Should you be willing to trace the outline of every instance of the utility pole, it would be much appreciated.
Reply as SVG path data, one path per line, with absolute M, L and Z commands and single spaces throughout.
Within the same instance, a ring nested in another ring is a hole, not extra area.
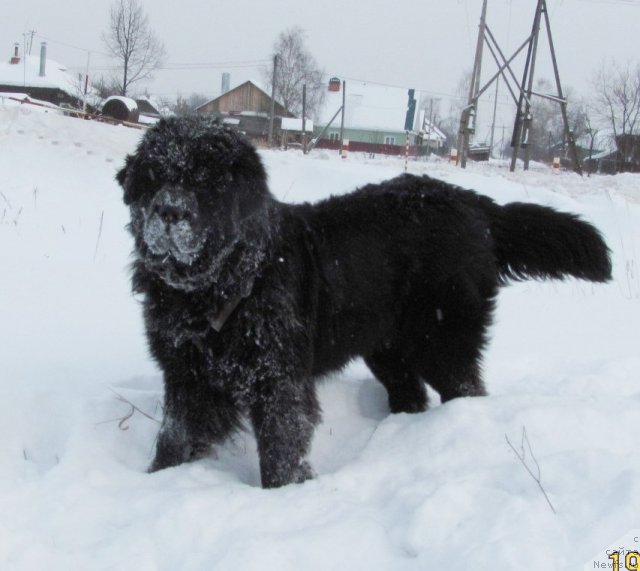
M 499 89 L 499 76 L 496 80 L 496 88 L 494 96 L 494 103 L 491 130 L 489 149 L 489 157 L 491 158 L 493 155 L 493 151 L 495 135 L 496 120 L 497 110 L 497 105 Z
M 553 64 L 556 87 L 560 101 L 561 111 L 564 125 L 565 135 L 575 172 L 582 175 L 582 170 L 578 156 L 577 151 L 574 132 L 570 129 L 567 111 L 567 101 L 563 94 L 552 35 L 548 13 L 545 5 L 544 17 L 549 41 L 550 52 Z
M 427 149 L 427 159 L 431 151 L 431 137 L 432 129 L 433 107 L 433 98 L 430 98 L 429 122 L 428 128 Z
M 89 74 L 90 60 L 91 53 L 89 50 L 87 53 L 87 58 L 86 71 L 84 80 L 83 93 L 83 112 L 86 112 L 87 103 L 88 81 Z
M 487 4 L 487 0 L 483 0 L 481 16 L 477 41 L 475 59 L 471 78 L 467 103 L 461 115 L 458 142 L 458 159 L 462 168 L 466 168 L 470 137 L 475 131 L 475 126 L 477 118 L 477 104 L 479 96 L 479 90 L 486 22 Z
M 342 80 L 342 105 L 337 110 L 333 116 L 318 135 L 312 139 L 307 147 L 307 152 L 311 151 L 314 148 L 318 141 L 322 139 L 333 123 L 337 119 L 338 114 L 342 114 L 340 133 L 340 147 L 339 152 L 341 152 L 343 142 L 345 101 L 346 81 Z
M 303 154 L 307 154 L 306 143 L 306 84 L 303 84 L 302 99 L 302 144 Z
M 271 147 L 273 146 L 273 129 L 274 125 L 275 105 L 276 81 L 277 74 L 278 56 L 274 54 L 273 67 L 272 83 L 271 98 L 271 103 L 269 121 L 268 142 L 268 146 Z
M 342 102 L 341 115 L 340 138 L 340 153 L 342 148 L 344 140 L 344 132 L 345 114 L 346 92 L 346 82 L 347 81 L 343 80 L 342 87 Z
M 528 170 L 530 159 L 529 132 L 531 127 L 531 99 L 533 95 L 543 97 L 556 102 L 560 105 L 564 128 L 565 137 L 567 141 L 574 171 L 582 176 L 582 170 L 578 156 L 573 133 L 569 126 L 567 111 L 567 101 L 563 94 L 554 46 L 546 0 L 538 0 L 531 39 L 521 88 L 521 92 L 512 142 L 513 150 L 511 165 L 511 171 L 515 170 L 515 166 L 519 149 L 524 145 L 525 149 L 524 169 Z M 557 94 L 556 96 L 533 93 L 533 80 L 541 21 L 544 15 L 546 29 L 554 72 Z M 525 82 L 527 82 L 526 97 L 524 96 Z M 524 110 L 521 108 L 524 102 Z
M 528 170 L 530 157 L 529 138 L 529 133 L 531 126 L 531 101 L 539 32 L 540 27 L 541 7 L 544 3 L 544 0 L 538 0 L 532 31 L 530 38 L 525 66 L 521 85 L 512 141 L 513 150 L 510 171 L 514 172 L 520 148 L 524 146 L 525 148 L 524 170 Z
M 34 30 L 30 30 L 30 31 L 25 33 L 25 55 L 31 55 L 31 51 L 33 43 L 34 35 L 35 37 L 36 31 Z M 29 36 L 28 47 L 26 37 L 28 34 L 30 37 Z
M 27 44 L 27 39 L 26 37 L 27 35 L 25 31 L 23 34 L 23 59 L 22 57 L 23 63 L 23 87 L 27 88 L 26 87 L 26 76 Z

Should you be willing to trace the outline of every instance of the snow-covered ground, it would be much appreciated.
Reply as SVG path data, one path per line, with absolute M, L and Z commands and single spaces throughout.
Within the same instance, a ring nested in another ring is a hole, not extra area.
M 583 214 L 603 231 L 614 253 L 614 281 L 607 285 L 526 282 L 502 289 L 484 369 L 490 397 L 457 400 L 417 415 L 388 415 L 385 393 L 360 361 L 321 385 L 324 421 L 317 431 L 311 459 L 320 476 L 314 481 L 270 491 L 260 489 L 254 440 L 242 433 L 210 459 L 149 475 L 144 472 L 152 453 L 158 423 L 130 407 L 128 401 L 155 419 L 160 417 L 161 377 L 146 350 L 138 301 L 130 294 L 128 269 L 131 241 L 124 228 L 128 216 L 113 176 L 141 134 L 137 131 L 78 120 L 0 101 L 0 570 L 273 570 L 598 569 L 594 563 L 610 564 L 603 551 L 625 534 L 631 539 L 621 547 L 637 549 L 640 507 L 640 274 L 640 175 L 580 178 L 570 173 L 553 174 L 546 167 L 511 174 L 501 165 L 472 165 L 465 171 L 441 162 L 411 163 L 408 168 L 479 190 L 502 202 L 524 199 Z M 311 154 L 263 152 L 274 194 L 288 201 L 313 200 L 402 173 L 403 160 L 349 157 L 346 161 L 322 150 Z M 550 504 L 505 438 L 539 477 Z

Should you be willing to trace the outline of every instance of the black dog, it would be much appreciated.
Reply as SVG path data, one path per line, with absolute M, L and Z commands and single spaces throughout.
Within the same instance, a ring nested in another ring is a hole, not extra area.
M 418 412 L 427 409 L 425 381 L 441 394 L 442 400 L 486 394 L 479 364 L 498 289 L 507 279 L 575 277 L 598 282 L 611 279 L 609 252 L 597 229 L 573 216 L 535 205 L 514 203 L 501 207 L 488 198 L 427 177 L 403 176 L 315 204 L 289 205 L 276 201 L 268 190 L 264 168 L 254 148 L 237 132 L 206 118 L 166 119 L 148 131 L 117 177 L 131 211 L 130 229 L 135 239 L 134 290 L 144 294 L 144 312 L 150 350 L 164 372 L 165 392 L 164 417 L 151 470 L 158 470 L 197 458 L 241 426 L 243 417 L 249 417 L 258 443 L 263 487 L 275 487 L 312 477 L 306 457 L 320 412 L 314 386 L 317 379 L 361 355 L 388 392 L 391 412 Z

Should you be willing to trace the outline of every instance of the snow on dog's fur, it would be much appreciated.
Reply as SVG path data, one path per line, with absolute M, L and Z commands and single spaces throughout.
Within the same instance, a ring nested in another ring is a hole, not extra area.
M 427 177 L 403 176 L 316 204 L 288 205 L 275 200 L 268 189 L 264 168 L 254 148 L 238 133 L 207 118 L 166 119 L 148 131 L 117 177 L 131 211 L 130 229 L 135 240 L 134 289 L 144 295 L 144 314 L 150 350 L 164 372 L 165 394 L 164 417 L 151 470 L 166 468 L 199 457 L 250 419 L 258 443 L 262 482 L 266 488 L 302 481 L 313 475 L 306 458 L 320 410 L 315 391 L 316 380 L 360 355 L 387 390 L 391 412 L 418 412 L 427 409 L 426 381 L 446 399 L 487 394 L 481 376 L 481 358 L 498 288 L 508 279 L 576 277 L 598 282 L 610 279 L 609 251 L 596 229 L 574 216 L 536 205 L 514 203 L 501 207 L 488 198 Z

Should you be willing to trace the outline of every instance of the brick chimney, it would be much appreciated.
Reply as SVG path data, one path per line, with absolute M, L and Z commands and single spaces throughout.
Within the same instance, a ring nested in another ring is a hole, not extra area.
M 40 65 L 39 76 L 43 78 L 46 74 L 46 66 L 47 50 L 47 46 L 46 42 L 41 42 L 40 61 Z
M 17 42 L 14 47 L 14 55 L 10 60 L 10 64 L 15 65 L 19 63 L 20 63 L 21 59 L 19 56 L 19 45 Z

